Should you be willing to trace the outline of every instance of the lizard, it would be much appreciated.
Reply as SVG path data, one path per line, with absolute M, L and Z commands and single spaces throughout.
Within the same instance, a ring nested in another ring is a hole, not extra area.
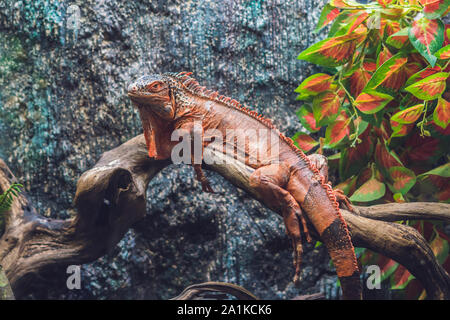
M 341 192 L 335 192 L 328 180 L 328 168 L 326 163 L 313 155 L 308 157 L 297 147 L 291 139 L 283 135 L 275 126 L 270 119 L 265 118 L 237 101 L 201 86 L 190 72 L 169 73 L 144 75 L 129 84 L 127 88 L 127 94 L 139 112 L 149 157 L 158 160 L 169 159 L 174 148 L 178 141 L 172 141 L 171 136 L 175 130 L 183 130 L 192 137 L 196 135 L 201 137 L 202 148 L 206 148 L 212 139 L 204 134 L 212 130 L 218 132 L 229 142 L 233 143 L 237 140 L 226 136 L 230 129 L 249 128 L 275 132 L 278 151 L 275 156 L 266 156 L 257 151 L 262 148 L 271 149 L 271 145 L 262 145 L 257 141 L 247 141 L 240 159 L 254 169 L 249 181 L 251 187 L 261 194 L 264 203 L 278 209 L 283 219 L 287 233 L 291 240 L 294 251 L 295 283 L 300 282 L 302 246 L 302 230 L 307 242 L 311 241 L 307 225 L 307 220 L 313 225 L 326 247 L 335 267 L 337 275 L 340 280 L 344 299 L 362 299 L 362 291 L 359 269 L 348 226 L 341 214 L 338 201 L 344 201 L 349 208 L 349 202 Z M 203 191 L 214 192 L 202 170 L 202 163 L 192 155 L 193 165 L 197 179 L 201 182 Z M 253 160 L 250 164 L 250 155 Z

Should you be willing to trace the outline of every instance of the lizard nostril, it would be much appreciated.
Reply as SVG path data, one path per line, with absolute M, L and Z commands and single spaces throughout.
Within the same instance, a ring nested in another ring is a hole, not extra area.
M 130 92 L 134 92 L 137 91 L 137 86 L 135 85 L 131 85 L 128 87 L 128 91 Z

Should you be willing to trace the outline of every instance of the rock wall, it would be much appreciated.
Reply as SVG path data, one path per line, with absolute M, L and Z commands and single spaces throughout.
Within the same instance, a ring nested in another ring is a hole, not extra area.
M 294 112 L 300 106 L 295 100 L 294 90 L 301 80 L 312 73 L 312 66 L 297 60 L 296 56 L 321 36 L 312 32 L 323 5 L 323 0 L 274 0 L 128 1 L 109 0 L 68 1 L 44 0 L 26 1 L 0 0 L 0 153 L 26 188 L 38 210 L 45 216 L 68 218 L 72 212 L 71 205 L 78 177 L 95 163 L 102 152 L 117 146 L 141 132 L 139 117 L 125 93 L 126 85 L 133 79 L 145 73 L 158 73 L 172 71 L 192 71 L 200 83 L 251 106 L 259 112 L 271 117 L 281 130 L 291 136 L 301 128 Z M 292 251 L 281 219 L 216 174 L 207 172 L 216 194 L 203 194 L 190 166 L 170 166 L 151 182 L 148 192 L 148 210 L 146 218 L 131 229 L 113 252 L 95 262 L 82 267 L 82 290 L 68 292 L 65 288 L 65 277 L 59 277 L 52 285 L 38 286 L 31 298 L 89 298 L 164 299 L 174 296 L 189 284 L 210 280 L 232 282 L 242 285 L 262 298 L 291 298 L 296 295 L 327 290 L 327 284 L 335 281 L 333 271 L 328 265 L 328 256 L 324 249 L 309 245 L 305 251 L 302 285 L 296 289 L 290 282 L 293 276 Z

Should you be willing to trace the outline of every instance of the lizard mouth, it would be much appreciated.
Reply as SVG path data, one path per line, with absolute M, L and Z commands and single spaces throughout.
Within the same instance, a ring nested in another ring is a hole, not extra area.
M 169 98 L 167 97 L 161 96 L 157 94 L 144 92 L 128 92 L 127 94 L 130 99 L 135 103 L 139 105 L 149 105 L 160 102 L 165 102 L 169 100 Z

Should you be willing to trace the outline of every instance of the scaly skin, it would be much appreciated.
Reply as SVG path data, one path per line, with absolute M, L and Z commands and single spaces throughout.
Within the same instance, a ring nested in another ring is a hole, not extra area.
M 336 269 L 343 291 L 343 297 L 347 299 L 361 299 L 361 286 L 356 258 L 347 225 L 340 214 L 338 200 L 346 200 L 342 193 L 334 193 L 327 179 L 328 169 L 325 162 L 313 155 L 308 157 L 294 145 L 291 139 L 287 138 L 277 130 L 271 121 L 242 106 L 236 101 L 200 86 L 196 80 L 190 77 L 190 73 L 183 72 L 145 76 L 140 78 L 128 86 L 128 95 L 139 110 L 150 158 L 168 159 L 178 141 L 171 141 L 171 134 L 177 129 L 183 129 L 192 137 L 201 136 L 202 148 L 208 147 L 215 136 L 210 130 L 215 130 L 223 136 L 223 140 L 234 145 L 234 155 L 241 161 L 255 169 L 250 178 L 250 184 L 262 194 L 266 204 L 280 210 L 294 249 L 295 282 L 299 282 L 302 248 L 301 228 L 309 242 L 311 240 L 305 223 L 307 219 L 313 224 L 327 248 Z M 230 135 L 230 129 L 270 130 L 275 133 L 275 139 L 268 144 L 261 140 L 251 140 L 246 142 L 243 150 L 236 142 L 240 134 Z M 193 166 L 204 191 L 213 192 L 201 168 L 201 159 L 195 159 L 192 154 Z

